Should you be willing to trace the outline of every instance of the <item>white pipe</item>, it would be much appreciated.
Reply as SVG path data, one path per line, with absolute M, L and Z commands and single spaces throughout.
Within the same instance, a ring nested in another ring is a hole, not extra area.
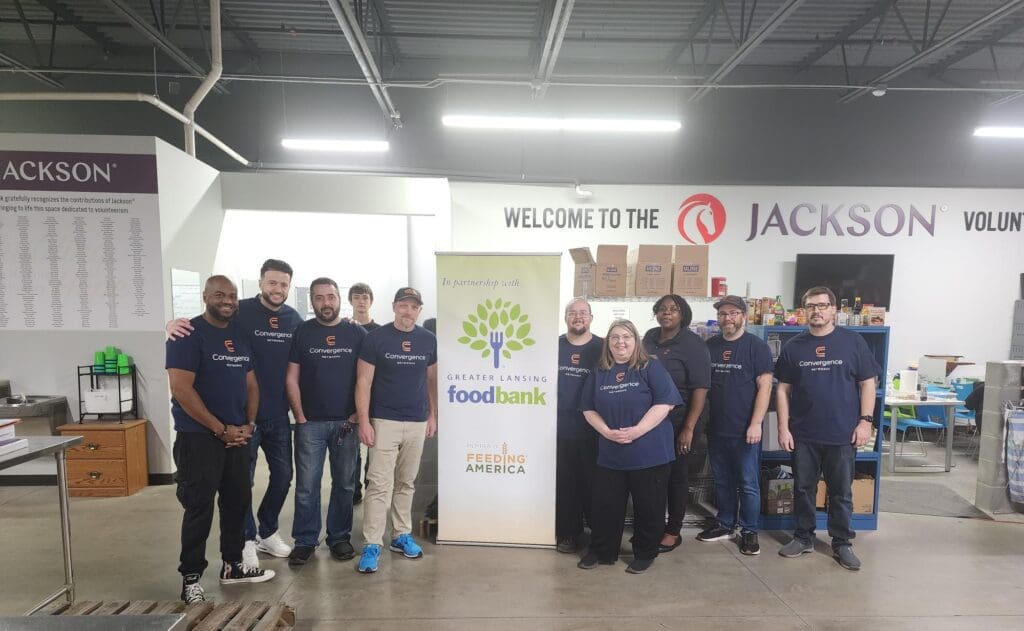
M 154 96 L 141 93 L 119 92 L 100 93 L 86 92 L 65 92 L 61 93 L 39 92 L 0 93 L 0 101 L 69 101 L 110 102 L 144 102 L 153 106 L 186 125 L 190 122 L 188 117 Z M 256 166 L 204 128 L 192 121 L 192 126 L 194 130 L 228 155 L 245 166 Z
M 221 32 L 221 23 L 220 0 L 210 0 L 210 30 L 211 70 L 201 83 L 191 98 L 185 106 L 183 111 L 188 120 L 185 125 L 185 150 L 190 156 L 196 157 L 195 136 L 195 113 L 201 103 L 216 84 L 223 71 Z

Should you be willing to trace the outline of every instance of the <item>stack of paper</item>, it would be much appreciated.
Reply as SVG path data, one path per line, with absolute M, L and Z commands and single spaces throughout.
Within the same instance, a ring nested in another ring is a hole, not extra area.
M 28 442 L 26 438 L 20 438 L 16 436 L 15 428 L 16 424 L 20 423 L 20 419 L 0 419 L 0 456 L 16 451 L 20 449 L 27 448 Z

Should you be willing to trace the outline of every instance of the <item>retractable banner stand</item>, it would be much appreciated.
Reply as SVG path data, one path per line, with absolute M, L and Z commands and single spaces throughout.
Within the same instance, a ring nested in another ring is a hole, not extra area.
M 557 374 L 559 323 L 559 254 L 461 254 L 437 254 L 438 295 L 439 499 L 439 543 L 550 546 L 554 544 Z

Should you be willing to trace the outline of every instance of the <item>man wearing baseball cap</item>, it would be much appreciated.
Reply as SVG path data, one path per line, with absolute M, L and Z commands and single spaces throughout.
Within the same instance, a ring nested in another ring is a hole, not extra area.
M 362 346 L 357 367 L 356 406 L 360 440 L 369 447 L 368 487 L 365 495 L 363 526 L 364 546 L 357 570 L 362 573 L 376 572 L 385 532 L 389 508 L 394 535 L 388 549 L 413 560 L 422 557 L 422 550 L 412 537 L 412 502 L 425 439 L 433 437 L 437 428 L 436 366 L 437 358 L 437 341 L 434 335 L 416 324 L 423 304 L 420 292 L 412 287 L 403 287 L 396 292 L 393 303 L 394 321 L 369 333 Z
M 757 530 L 760 507 L 759 470 L 762 424 L 768 409 L 772 387 L 772 373 L 774 365 L 768 345 L 763 340 L 745 331 L 747 304 L 743 298 L 729 294 L 715 303 L 721 333 L 706 341 L 711 358 L 710 417 L 708 428 L 708 453 L 715 482 L 716 502 L 718 509 L 717 524 L 699 533 L 696 539 L 707 542 L 732 538 L 738 525 L 740 531 L 740 551 L 748 556 L 760 553 Z

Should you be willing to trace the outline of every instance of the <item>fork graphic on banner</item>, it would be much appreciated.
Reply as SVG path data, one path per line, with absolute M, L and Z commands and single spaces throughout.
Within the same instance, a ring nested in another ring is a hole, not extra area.
M 499 352 L 504 344 L 504 334 L 501 332 L 490 332 L 490 345 L 493 350 L 493 364 L 495 369 L 499 368 L 500 358 Z

